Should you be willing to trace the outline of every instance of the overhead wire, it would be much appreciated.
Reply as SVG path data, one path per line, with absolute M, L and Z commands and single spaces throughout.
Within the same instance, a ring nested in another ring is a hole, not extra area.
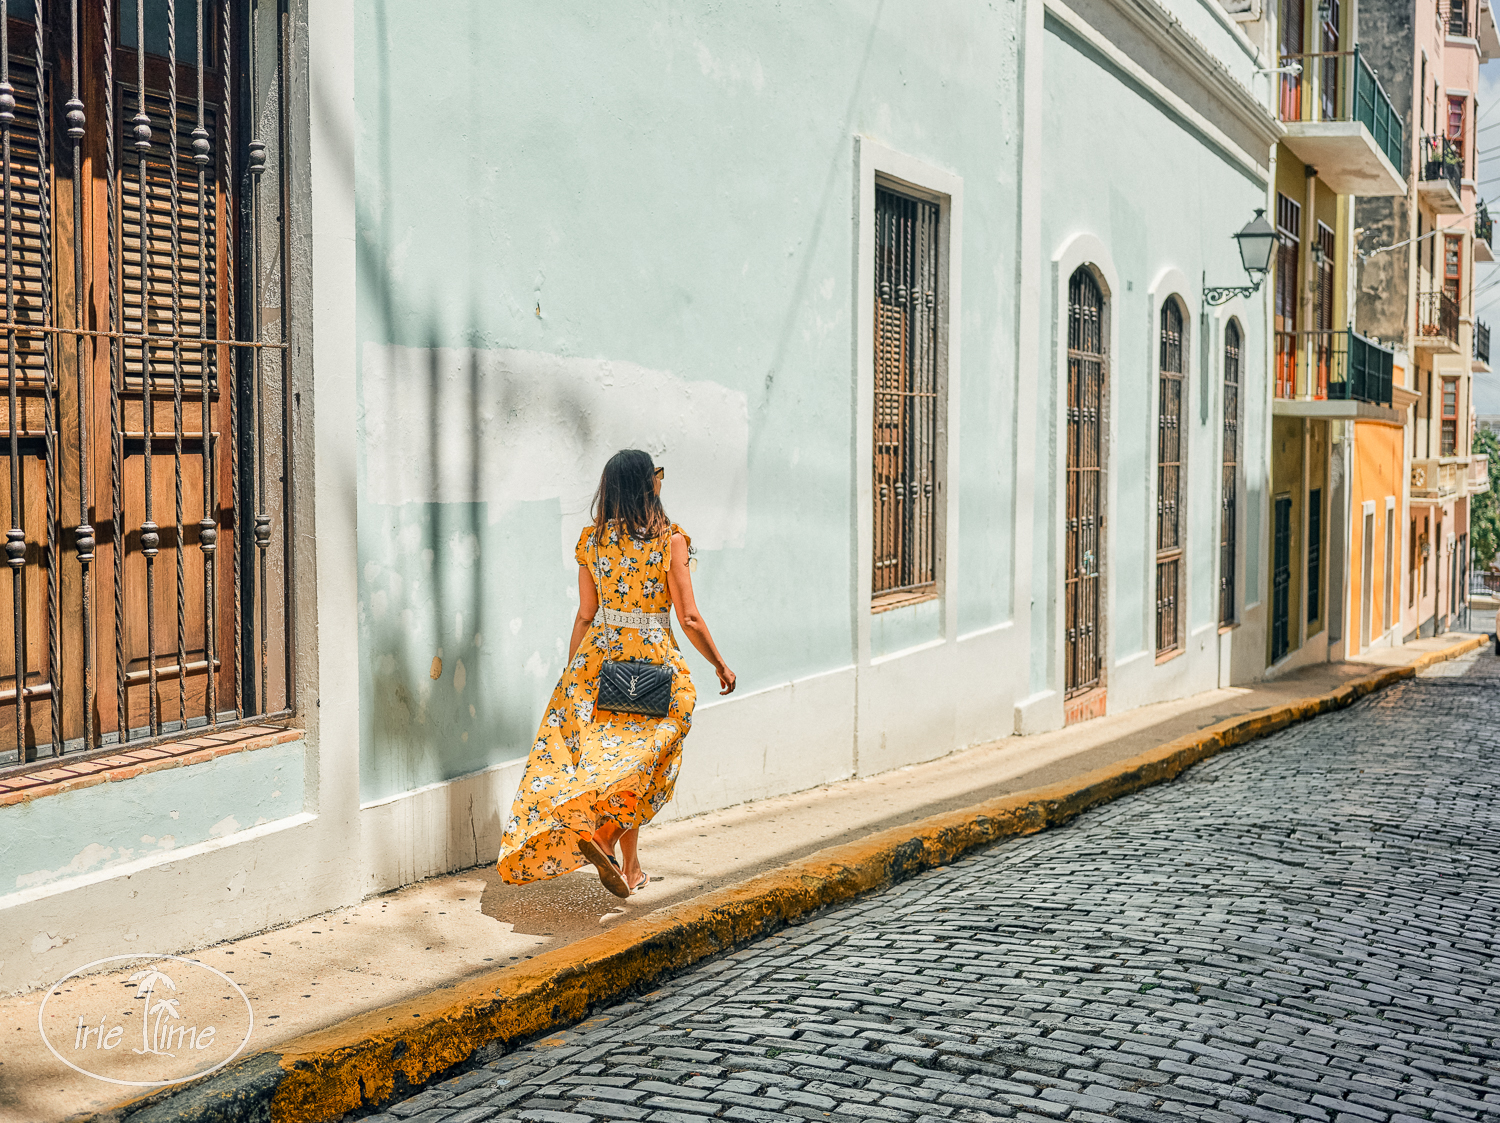
M 1424 234 L 1385 246 L 1381 246 L 1370 250 L 1356 250 L 1357 256 L 1362 260 L 1367 260 L 1377 254 L 1409 245 L 1418 243 L 1445 233 L 1455 233 L 1455 228 L 1453 224 L 1441 227 L 1436 227 Z M 1459 221 L 1472 217 L 1479 212 L 1477 207 L 1458 216 Z M 1479 206 L 1485 206 L 1484 200 L 1479 200 Z

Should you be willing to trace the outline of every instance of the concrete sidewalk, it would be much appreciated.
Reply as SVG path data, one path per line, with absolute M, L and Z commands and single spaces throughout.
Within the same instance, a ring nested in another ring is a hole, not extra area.
M 507 967 L 526 973 L 528 961 L 667 909 L 679 915 L 685 905 L 822 851 L 1011 795 L 1074 781 L 1247 714 L 1292 707 L 1367 677 L 1380 665 L 1401 666 L 1474 648 L 1474 638 L 1453 633 L 1378 652 L 1369 660 L 1316 666 L 1254 687 L 1219 690 L 1028 738 L 1013 737 L 909 768 L 649 828 L 643 836 L 642 860 L 653 881 L 649 888 L 622 903 L 606 893 L 589 869 L 542 885 L 520 888 L 502 885 L 488 866 L 441 877 L 292 925 L 194 952 L 192 956 L 233 976 L 250 997 L 257 1018 L 254 1036 L 238 1063 L 354 1019 L 374 1025 L 423 1015 L 383 1009 L 414 1000 L 430 1006 L 434 993 L 505 976 Z M 68 1069 L 35 1041 L 41 992 L 0 1000 L 0 1031 L 13 1045 L 0 1062 L 0 1119 L 36 1123 L 85 1116 L 116 1117 L 115 1110 L 140 1098 L 139 1090 L 106 1084 Z

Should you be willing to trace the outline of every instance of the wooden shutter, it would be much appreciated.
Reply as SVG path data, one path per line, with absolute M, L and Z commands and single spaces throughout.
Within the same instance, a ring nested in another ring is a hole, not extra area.
M 121 251 L 122 330 L 130 334 L 197 336 L 215 337 L 217 329 L 217 219 L 218 143 L 215 112 L 206 110 L 205 127 L 210 142 L 201 215 L 197 187 L 198 165 L 189 158 L 196 121 L 196 103 L 179 100 L 176 121 L 178 148 L 176 213 L 172 204 L 172 168 L 163 131 L 170 116 L 167 96 L 148 88 L 145 111 L 153 122 L 156 140 L 145 161 L 143 209 L 141 174 L 130 143 L 130 120 L 138 99 L 133 87 L 120 87 L 120 104 L 130 109 L 122 123 L 122 149 L 128 153 L 119 172 L 122 204 Z M 200 387 L 206 361 L 212 378 L 215 350 L 184 343 L 177 358 L 186 388 Z M 155 386 L 170 386 L 174 377 L 174 356 L 171 347 L 152 347 L 151 372 Z M 126 385 L 139 386 L 143 373 L 140 343 L 127 339 L 123 349 Z M 174 234 L 176 238 L 176 264 L 174 269 Z
M 10 164 L 5 189 L 11 205 L 11 241 L 8 259 L 5 246 L 0 243 L 0 293 L 9 292 L 11 310 L 18 324 L 39 327 L 44 324 L 44 262 L 50 261 L 50 230 L 45 227 L 42 214 L 43 164 L 38 116 L 35 60 L 13 53 L 8 64 L 16 102 L 15 119 L 11 127 Z M 45 338 L 40 335 L 16 335 L 17 383 L 40 389 L 43 382 Z M 41 416 L 30 417 L 35 410 L 27 408 L 25 429 L 41 432 Z M 0 377 L 8 378 L 8 356 L 0 360 Z

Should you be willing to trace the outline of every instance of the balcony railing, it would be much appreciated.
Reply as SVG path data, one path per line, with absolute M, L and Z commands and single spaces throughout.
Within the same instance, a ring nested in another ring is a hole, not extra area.
M 1469 7 L 1466 0 L 1450 0 L 1446 24 L 1448 34 L 1457 37 L 1466 37 L 1470 36 L 1469 23 Z
M 1455 498 L 1462 494 L 1467 481 L 1467 471 L 1466 458 L 1454 457 L 1414 459 L 1411 462 L 1410 488 L 1413 498 L 1434 499 Z
M 1457 343 L 1459 314 L 1457 301 L 1445 291 L 1436 290 L 1418 294 L 1417 343 L 1445 343 L 1451 346 Z
M 1320 52 L 1280 56 L 1280 67 L 1299 64 L 1301 73 L 1283 73 L 1279 101 L 1280 119 L 1287 122 L 1356 121 L 1366 126 L 1377 145 L 1399 173 L 1404 169 L 1404 126 L 1382 86 L 1356 45 L 1352 51 Z
M 1490 329 L 1488 324 L 1480 320 L 1476 320 L 1474 324 L 1473 359 L 1488 366 L 1490 351 Z
M 1419 178 L 1426 183 L 1447 179 L 1456 195 L 1461 189 L 1463 166 L 1462 152 L 1457 142 L 1444 136 L 1436 135 L 1424 135 L 1421 142 L 1420 153 Z
M 1393 352 L 1349 329 L 1276 333 L 1275 396 L 1284 399 L 1356 401 L 1386 406 L 1392 402 Z
M 1493 223 L 1485 204 L 1480 202 L 1477 209 L 1474 226 L 1474 235 L 1476 239 L 1482 241 L 1493 249 Z
M 1488 455 L 1472 455 L 1469 461 L 1469 467 L 1467 493 L 1471 495 L 1486 492 L 1490 490 Z

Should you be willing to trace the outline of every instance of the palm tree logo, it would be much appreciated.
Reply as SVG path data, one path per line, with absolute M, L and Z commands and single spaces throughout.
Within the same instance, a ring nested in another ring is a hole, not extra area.
M 141 982 L 134 997 L 146 999 L 145 1017 L 142 1022 L 143 1048 L 133 1050 L 136 1054 L 161 1053 L 153 1044 L 162 1040 L 161 1031 L 163 1018 L 181 1018 L 176 998 L 159 998 L 153 1004 L 153 994 L 158 983 L 164 984 L 166 989 L 175 991 L 176 987 L 171 977 L 153 968 L 136 972 L 129 977 L 129 982 Z M 155 1033 L 151 1029 L 153 1016 L 155 1020 Z M 169 1052 L 160 1055 L 175 1056 Z

